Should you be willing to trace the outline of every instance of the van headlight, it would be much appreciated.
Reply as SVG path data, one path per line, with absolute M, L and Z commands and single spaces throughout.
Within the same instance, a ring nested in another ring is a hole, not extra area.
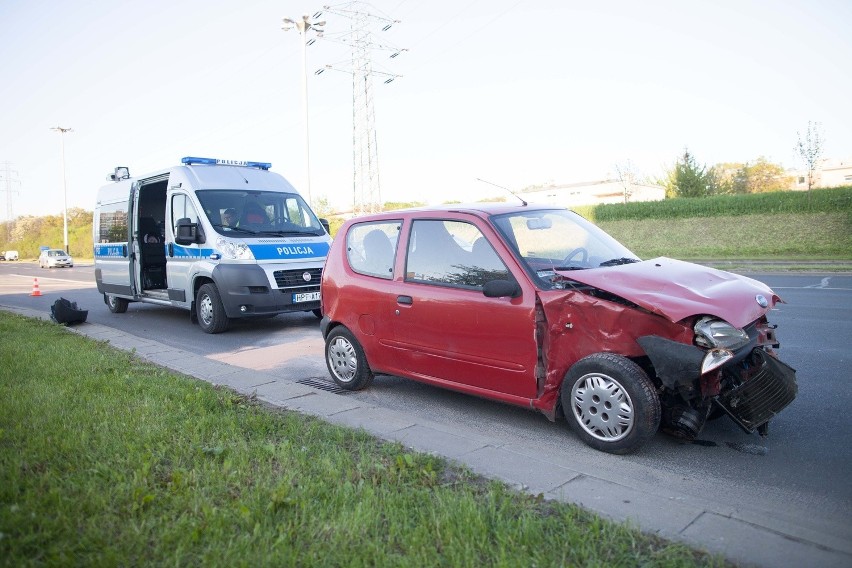
M 254 260 L 253 254 L 248 246 L 243 242 L 232 241 L 219 236 L 216 241 L 216 246 L 224 258 L 239 260 Z
M 737 328 L 725 321 L 720 319 L 709 317 L 703 317 L 694 324 L 695 340 L 696 344 L 700 346 L 713 349 L 718 348 L 730 350 L 735 350 L 745 345 L 749 342 L 749 336 L 742 330 Z

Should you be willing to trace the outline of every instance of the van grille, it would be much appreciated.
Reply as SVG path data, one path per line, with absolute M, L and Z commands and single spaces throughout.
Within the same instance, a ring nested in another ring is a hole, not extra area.
M 273 273 L 277 286 L 281 289 L 297 289 L 301 291 L 310 291 L 319 290 L 321 281 L 322 272 L 322 268 L 313 268 L 309 269 L 280 270 Z M 307 273 L 311 279 L 306 281 L 303 275 Z

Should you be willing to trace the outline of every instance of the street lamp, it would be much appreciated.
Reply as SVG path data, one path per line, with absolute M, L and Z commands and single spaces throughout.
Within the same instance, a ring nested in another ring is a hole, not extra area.
M 308 104 L 307 77 L 306 52 L 307 41 L 306 40 L 306 34 L 308 30 L 312 29 L 316 32 L 318 37 L 322 37 L 323 30 L 322 27 L 327 23 L 324 21 L 318 21 L 313 20 L 307 15 L 303 15 L 301 20 L 294 20 L 290 18 L 284 18 L 282 29 L 287 31 L 295 27 L 299 32 L 301 41 L 302 57 L 302 76 L 303 98 L 303 106 L 305 129 L 305 165 L 306 185 L 308 201 L 312 201 L 311 197 L 310 174 Z
M 62 164 L 63 186 L 63 221 L 64 243 L 64 249 L 67 255 L 69 253 L 67 211 L 67 184 L 65 164 L 64 139 L 64 134 L 67 132 L 73 132 L 73 128 L 52 127 L 51 130 L 59 132 L 61 136 L 61 156 Z

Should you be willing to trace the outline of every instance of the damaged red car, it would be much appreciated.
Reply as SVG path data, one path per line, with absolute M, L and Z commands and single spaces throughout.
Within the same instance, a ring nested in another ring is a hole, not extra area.
M 542 206 L 478 204 L 391 212 L 349 220 L 340 228 L 328 256 L 321 287 L 326 364 L 333 379 L 342 388 L 356 390 L 369 386 L 376 374 L 393 375 L 540 411 L 551 420 L 564 417 L 582 441 L 599 450 L 619 454 L 633 451 L 660 430 L 687 440 L 696 438 L 709 418 L 726 415 L 746 431 L 767 435 L 769 421 L 796 398 L 796 372 L 777 358 L 778 341 L 766 315 L 780 299 L 768 286 L 749 278 L 668 258 L 642 260 L 606 233 L 570 210 Z

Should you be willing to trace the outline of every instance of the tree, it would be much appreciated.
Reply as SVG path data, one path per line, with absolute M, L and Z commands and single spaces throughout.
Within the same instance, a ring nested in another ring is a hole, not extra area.
M 632 196 L 633 192 L 633 188 L 637 177 L 630 161 L 629 160 L 623 164 L 616 164 L 615 167 L 618 178 L 622 186 L 623 190 L 624 203 L 628 202 Z
M 796 150 L 807 168 L 808 191 L 810 196 L 810 191 L 814 183 L 814 173 L 822 153 L 823 136 L 820 130 L 820 123 L 809 121 L 807 132 L 803 141 L 801 133 L 797 132 L 797 143 Z
M 747 185 L 747 191 L 750 193 L 759 193 L 783 190 L 789 188 L 791 184 L 791 179 L 786 173 L 783 165 L 771 163 L 763 157 L 759 157 L 753 164 L 747 164 L 744 168 L 744 175 Z
M 686 148 L 683 155 L 677 162 L 673 169 L 669 171 L 665 183 L 667 197 L 705 197 L 715 193 L 716 183 L 712 170 L 708 171 L 706 166 L 700 166 L 693 155 Z

